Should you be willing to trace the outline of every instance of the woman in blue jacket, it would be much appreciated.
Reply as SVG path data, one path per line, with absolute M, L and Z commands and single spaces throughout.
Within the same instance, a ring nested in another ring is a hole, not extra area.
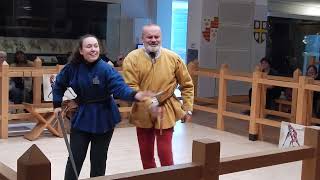
M 107 155 L 109 144 L 116 124 L 120 122 L 120 114 L 117 106 L 112 96 L 129 101 L 137 100 L 142 101 L 150 94 L 146 92 L 137 92 L 128 87 L 119 73 L 104 61 L 99 58 L 100 50 L 97 38 L 92 35 L 85 35 L 79 39 L 78 46 L 73 54 L 70 62 L 63 68 L 61 72 L 57 75 L 53 90 L 53 98 L 54 112 L 57 117 L 61 111 L 61 107 L 62 99 L 67 88 L 71 87 L 77 95 L 77 102 L 79 106 L 77 111 L 73 117 L 71 122 L 70 145 L 75 161 L 77 171 L 79 175 L 86 156 L 89 143 L 91 143 L 90 155 L 91 165 L 90 177 L 105 176 Z M 67 162 L 65 174 L 65 180 L 71 180 L 76 179 L 74 172 L 71 165 L 70 156 Z

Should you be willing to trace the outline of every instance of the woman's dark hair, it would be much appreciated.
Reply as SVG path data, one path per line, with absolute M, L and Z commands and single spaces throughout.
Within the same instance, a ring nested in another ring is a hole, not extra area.
M 271 65 L 270 60 L 265 57 L 264 57 L 259 61 L 261 62 L 259 63 L 266 62 L 270 65 Z
M 316 74 L 318 73 L 318 70 L 316 66 L 314 65 L 310 65 L 307 67 L 307 71 L 306 72 L 310 71 L 308 70 L 312 68 L 313 68 Z
M 17 57 L 17 56 L 21 54 L 21 55 L 25 55 L 25 53 L 23 51 L 19 50 L 15 52 L 14 61 L 14 63 L 18 64 L 21 63 L 27 63 L 27 61 L 25 57 L 23 60 L 24 61 L 19 61 Z
M 93 37 L 97 39 L 97 40 L 99 39 L 95 36 L 91 34 L 88 34 L 81 36 L 78 41 L 77 45 L 74 49 L 71 55 L 70 62 L 70 63 L 75 64 L 79 64 L 84 61 L 84 59 L 82 55 L 80 53 L 80 49 L 82 49 L 83 40 L 89 37 Z

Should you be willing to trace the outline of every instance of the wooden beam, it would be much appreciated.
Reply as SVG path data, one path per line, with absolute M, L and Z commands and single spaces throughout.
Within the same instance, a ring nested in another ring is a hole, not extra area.
M 123 173 L 114 175 L 97 177 L 88 179 L 86 180 L 152 180 L 161 180 L 168 179 L 169 176 L 171 180 L 172 179 L 194 180 L 200 180 L 202 175 L 202 169 L 200 165 L 195 163 L 190 163 L 186 164 L 178 165 L 171 166 L 161 167 L 150 169 L 132 172 L 127 173 Z
M 291 121 L 292 123 L 296 123 L 296 118 L 297 106 L 297 102 L 298 90 L 297 88 L 293 88 L 292 90 L 292 94 L 291 111 Z M 294 71 L 293 77 L 294 81 L 299 83 L 299 78 L 302 74 L 302 72 L 298 69 Z
M 274 127 L 279 127 L 277 128 L 281 127 L 281 122 L 268 119 L 264 118 L 258 118 L 256 121 L 256 123 L 264 125 L 266 125 Z
M 193 71 L 193 75 L 203 76 L 215 78 L 219 78 L 219 70 L 208 69 L 204 68 L 200 68 L 196 71 Z
M 42 79 L 44 78 L 40 77 L 33 77 L 33 83 L 32 81 L 33 89 L 33 103 L 38 104 L 40 104 L 41 103 L 42 91 L 41 87 L 42 83 Z M 41 59 L 37 57 L 34 62 L 34 69 L 39 69 L 37 70 L 41 69 L 42 65 L 42 63 Z M 30 75 L 31 77 L 31 74 Z
M 0 138 L 3 139 L 7 139 L 8 137 L 8 116 L 9 106 L 8 108 L 9 100 L 9 79 L 8 75 L 9 65 L 6 63 L 8 62 L 3 62 L 3 64 L 1 66 L 1 77 L 0 88 L 1 86 L 0 93 L 0 100 L 1 98 L 0 111 L 1 118 L 0 125 Z
M 298 108 L 296 115 L 296 123 L 298 124 L 305 125 L 307 120 L 307 92 L 305 88 L 305 86 L 308 82 L 308 81 L 307 77 L 303 76 L 302 75 L 299 79 L 299 84 L 297 100 L 297 110 Z
M 248 82 L 252 82 L 252 77 L 243 76 L 239 76 L 228 74 L 226 76 L 225 74 L 225 79 L 230 80 L 239 81 Z
M 307 146 L 300 147 L 296 147 L 285 149 L 273 150 L 265 152 L 261 152 L 244 155 L 234 156 L 233 157 L 221 158 L 220 163 L 220 169 L 219 174 L 221 175 L 226 174 L 258 168 L 270 166 L 281 164 L 307 159 L 314 157 L 315 149 Z
M 219 171 L 220 151 L 220 142 L 208 139 L 203 139 L 199 140 L 195 140 L 193 141 L 192 152 L 192 162 L 195 163 L 199 164 L 203 166 L 202 172 L 202 176 L 201 180 L 219 180 L 219 176 L 218 171 Z M 180 178 L 178 179 L 182 179 L 184 178 Z
M 205 111 L 205 112 L 214 113 L 218 113 L 218 110 L 215 108 L 208 107 L 206 106 L 195 105 L 192 107 L 196 110 Z
M 291 115 L 292 114 L 278 111 L 276 111 L 268 109 L 264 109 L 264 112 L 267 114 L 276 116 L 283 117 L 289 119 L 291 119 Z
M 261 109 L 260 111 L 261 106 L 261 99 L 262 85 L 258 83 L 260 78 L 262 77 L 262 73 L 260 68 L 258 67 L 256 67 L 254 74 L 253 72 L 252 91 L 252 95 L 250 113 L 249 132 L 249 140 L 250 140 L 254 141 L 258 139 L 258 132 L 259 128 L 257 122 L 256 124 L 256 119 L 261 117 Z
M 260 79 L 259 78 L 258 83 L 268 85 L 283 87 L 292 88 L 298 88 L 298 83 L 292 82 L 276 81 L 278 80 L 263 79 L 264 78 Z
M 224 130 L 224 120 L 223 113 L 226 109 L 227 105 L 227 79 L 226 81 L 224 77 L 228 72 L 228 65 L 224 64 L 223 63 L 220 69 L 219 86 L 218 106 L 217 121 L 217 128 L 220 130 Z
M 301 180 L 319 180 L 320 178 L 320 131 L 319 127 L 312 127 L 314 128 L 307 127 L 305 130 L 304 143 L 307 147 L 308 146 L 315 148 L 315 151 L 312 153 L 313 157 L 303 160 L 302 165 L 302 167 Z
M 265 79 L 280 81 L 285 82 L 296 82 L 294 78 L 290 77 L 279 76 L 275 76 L 266 74 L 263 74 L 262 78 Z
M 250 116 L 237 113 L 225 111 L 223 113 L 224 117 L 225 116 L 238 119 L 250 121 Z

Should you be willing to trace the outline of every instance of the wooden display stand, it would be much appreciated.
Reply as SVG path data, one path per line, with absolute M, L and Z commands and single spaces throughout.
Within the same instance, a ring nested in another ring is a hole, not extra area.
M 45 129 L 47 129 L 54 135 L 58 137 L 63 137 L 61 132 L 58 132 L 57 127 L 59 126 L 53 127 L 52 124 L 54 120 L 55 122 L 55 124 L 58 125 L 58 122 L 57 122 L 53 112 L 53 108 L 38 108 L 31 104 L 29 104 L 25 103 L 25 109 L 33 115 L 37 122 L 35 126 L 31 131 L 24 135 L 25 138 L 31 141 L 32 141 L 38 138 Z

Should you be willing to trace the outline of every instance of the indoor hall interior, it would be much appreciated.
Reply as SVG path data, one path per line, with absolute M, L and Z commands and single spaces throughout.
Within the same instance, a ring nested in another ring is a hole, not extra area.
M 171 49 L 178 53 L 187 63 L 191 60 L 199 60 L 199 68 L 219 69 L 222 64 L 228 64 L 231 70 L 252 73 L 256 65 L 262 57 L 267 56 L 271 59 L 272 64 L 285 76 L 290 76 L 295 68 L 299 67 L 305 74 L 305 67 L 310 59 L 317 61 L 319 67 L 319 49 L 306 48 L 308 38 L 312 41 L 319 38 L 320 16 L 320 6 L 316 0 L 175 0 L 52 0 L 45 1 L 30 0 L 0 0 L 0 50 L 5 50 L 8 54 L 8 64 L 13 63 L 16 50 L 24 50 L 28 59 L 32 60 L 36 57 L 40 57 L 43 66 L 53 66 L 66 63 L 77 37 L 85 33 L 95 33 L 103 44 L 103 53 L 112 60 L 122 57 L 130 51 L 141 46 L 140 30 L 143 25 L 152 22 L 159 24 L 163 31 L 163 47 Z M 231 118 L 225 118 L 225 131 L 217 130 L 217 116 L 212 114 L 194 110 L 193 122 L 184 124 L 177 123 L 174 134 L 174 160 L 176 164 L 189 163 L 192 159 L 192 141 L 197 139 L 208 138 L 221 142 L 221 157 L 225 157 L 272 150 L 277 150 L 280 132 L 279 128 L 267 126 L 263 127 L 263 140 L 253 141 L 248 140 L 248 122 Z M 19 125 L 18 121 L 9 123 L 9 139 L 0 139 L 0 162 L 17 171 L 17 160 L 32 144 L 36 144 L 48 158 L 51 162 L 53 180 L 59 180 L 63 179 L 68 152 L 62 138 L 55 137 L 50 133 L 45 132 L 34 141 L 26 140 L 23 136 L 25 132 L 15 133 L 15 130 L 27 131 L 33 128 L 33 124 L 23 122 Z M 107 165 L 107 175 L 142 170 L 135 128 L 124 122 L 115 131 L 110 146 Z M 283 180 L 299 180 L 301 175 L 301 162 L 295 162 L 220 176 L 221 180 Z M 218 95 L 218 81 L 207 78 L 199 78 L 198 96 L 211 98 Z M 228 90 L 228 95 L 236 95 L 247 96 L 250 84 L 232 83 Z M 88 178 L 90 173 L 89 154 L 88 154 L 79 178 Z M 213 25 L 209 32 L 204 32 L 209 20 Z M 82 13 L 85 8 L 92 16 Z M 241 109 L 232 109 L 239 113 Z M 182 39 L 176 39 L 184 34 Z

